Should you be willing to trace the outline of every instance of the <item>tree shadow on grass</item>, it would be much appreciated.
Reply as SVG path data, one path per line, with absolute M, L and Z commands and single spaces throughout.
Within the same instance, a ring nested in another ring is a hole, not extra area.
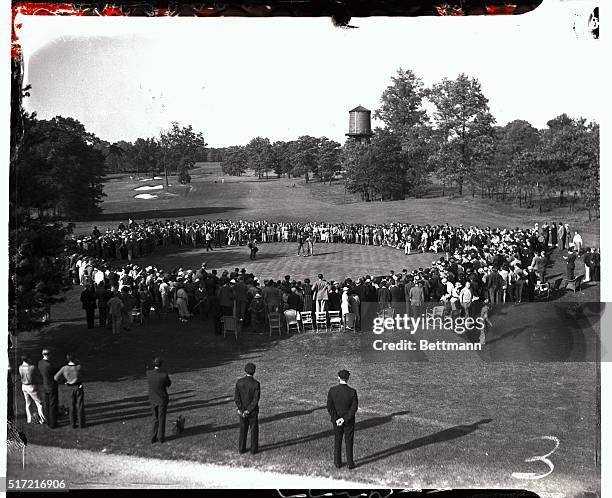
M 113 405 L 138 403 L 143 402 L 148 402 L 148 395 L 143 395 L 141 396 L 135 396 L 123 398 L 116 400 L 94 403 L 88 403 L 86 408 L 106 407 L 110 410 Z M 194 391 L 189 389 L 184 391 L 173 392 L 172 395 L 175 396 L 192 393 Z M 213 400 L 221 399 L 225 399 L 227 396 L 221 396 L 223 397 L 213 398 Z
M 270 348 L 294 336 L 285 334 L 271 338 L 268 334 L 256 334 L 244 330 L 238 341 L 232 337 L 223 338 L 214 334 L 212 320 L 193 320 L 188 324 L 180 324 L 169 318 L 165 320 L 154 320 L 148 325 L 133 325 L 132 330 L 113 337 L 109 330 L 97 328 L 89 330 L 81 324 L 69 323 L 59 324 L 51 331 L 43 331 L 20 335 L 17 347 L 10 352 L 9 361 L 17 372 L 20 354 L 28 354 L 36 359 L 40 358 L 40 352 L 43 347 L 50 347 L 52 351 L 52 360 L 58 367 L 65 361 L 64 354 L 69 351 L 74 353 L 83 365 L 85 383 L 99 382 L 110 383 L 128 380 L 146 386 L 146 372 L 155 356 L 161 356 L 171 377 L 187 372 L 210 368 L 239 360 L 254 359 Z M 101 402 L 99 406 L 107 406 L 108 403 Z M 121 396 L 122 392 L 118 390 L 115 395 Z
M 129 412 L 123 412 L 108 413 L 101 416 L 88 418 L 87 422 L 88 426 L 92 426 L 108 424 L 116 422 L 126 422 L 124 421 L 150 417 L 151 411 L 150 406 Z M 226 399 L 228 400 L 215 402 L 211 403 L 210 400 L 199 400 L 175 403 L 171 401 L 168 407 L 167 414 L 173 414 L 177 413 L 181 414 L 185 412 L 203 408 L 209 408 L 233 402 L 233 399 Z
M 505 333 L 493 339 L 489 340 L 487 340 L 487 344 L 491 344 L 505 339 L 511 336 L 514 338 L 518 337 L 521 334 L 525 332 L 531 328 L 528 326 L 522 326 L 524 327 L 520 327 L 512 329 Z
M 279 442 L 260 446 L 260 452 L 273 450 L 306 443 L 325 438 L 330 437 L 334 435 L 334 429 L 330 429 L 324 431 Z M 360 421 L 355 424 L 355 431 L 363 430 L 372 428 L 391 422 L 394 417 L 405 415 L 411 413 L 408 409 L 404 411 L 395 412 L 389 415 L 374 417 Z
M 479 428 L 484 424 L 490 423 L 493 419 L 483 419 L 472 424 L 466 425 L 460 425 L 434 433 L 424 437 L 415 439 L 411 441 L 380 451 L 356 460 L 356 468 L 396 455 L 405 451 L 411 450 L 428 445 L 439 443 L 466 436 Z
M 130 218 L 136 220 L 141 219 L 156 220 L 174 219 L 192 216 L 197 216 L 221 213 L 242 209 L 238 207 L 218 206 L 200 206 L 197 207 L 151 210 L 136 211 L 109 213 L 108 212 L 97 215 L 94 219 L 89 219 L 84 221 L 126 221 Z
M 92 417 L 116 416 L 120 414 L 125 416 L 137 413 L 144 408 L 148 408 L 151 406 L 147 398 L 145 400 L 117 406 L 112 404 L 107 407 L 99 407 L 91 409 L 86 405 L 86 413 L 88 417 Z M 171 396 L 171 402 L 183 401 L 194 397 L 194 395 L 178 396 L 174 393 Z
M 185 429 L 185 430 L 180 436 L 178 435 L 168 437 L 167 440 L 175 439 L 203 434 L 220 432 L 227 430 L 238 429 L 241 425 L 238 423 L 234 423 L 221 426 L 213 426 L 209 424 L 205 424 Z M 325 409 L 325 406 L 321 406 L 315 408 L 304 410 L 296 410 L 280 413 L 265 417 L 259 419 L 259 425 L 286 419 L 296 417 L 312 414 L 316 411 Z

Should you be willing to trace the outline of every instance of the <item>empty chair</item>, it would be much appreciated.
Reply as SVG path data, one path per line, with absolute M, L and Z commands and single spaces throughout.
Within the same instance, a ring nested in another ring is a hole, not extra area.
M 540 282 L 540 283 L 536 285 L 535 291 L 538 298 L 546 298 L 548 299 L 550 295 L 550 286 L 548 282 Z
M 298 320 L 298 311 L 291 309 L 284 311 L 287 328 L 287 332 L 291 332 L 293 326 L 299 334 L 300 330 Z
M 222 319 L 223 332 L 223 336 L 226 337 L 226 334 L 230 333 L 235 335 L 236 340 L 238 339 L 239 333 L 237 321 L 235 317 L 231 316 L 223 316 Z
M 303 311 L 299 313 L 298 318 L 299 316 L 299 321 L 301 322 L 302 330 L 305 331 L 307 327 L 313 330 L 314 328 L 312 313 L 311 311 Z
M 280 336 L 282 335 L 281 322 L 281 318 L 280 313 L 272 312 L 268 314 L 269 329 L 271 337 L 274 331 L 278 331 L 278 335 Z
M 550 289 L 552 294 L 555 295 L 559 295 L 561 291 L 561 286 L 563 279 L 561 276 L 560 278 L 556 279 Z
M 388 318 L 394 318 L 394 308 L 390 307 L 388 307 L 383 309 L 379 312 L 379 316 L 382 317 L 383 321 Z M 393 326 L 391 330 L 395 330 L 395 321 Z
M 323 328 L 326 332 L 328 330 L 327 321 L 327 314 L 326 310 L 321 312 L 316 312 L 315 315 L 316 324 L 317 332 L 323 330 Z
M 434 306 L 433 308 L 429 309 L 426 310 L 426 318 L 444 318 L 445 311 L 445 307 L 443 306 Z
M 143 315 L 140 308 L 133 308 L 131 312 L 133 322 L 138 322 L 141 326 L 143 323 Z
M 580 275 L 569 281 L 568 282 L 566 286 L 566 290 L 573 290 L 575 294 L 576 292 L 581 290 L 581 285 L 583 278 L 584 280 L 584 275 Z
M 333 330 L 335 329 L 342 330 L 343 325 L 341 316 L 340 315 L 340 311 L 330 311 L 328 312 L 329 318 L 330 329 Z

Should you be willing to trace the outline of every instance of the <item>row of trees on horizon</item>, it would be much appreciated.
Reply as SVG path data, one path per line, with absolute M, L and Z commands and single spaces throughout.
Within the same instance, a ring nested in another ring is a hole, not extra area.
M 324 137 L 303 136 L 293 141 L 270 141 L 267 137 L 256 136 L 247 145 L 208 150 L 208 160 L 221 161 L 225 174 L 240 176 L 252 169 L 260 179 L 272 173 L 279 177 L 304 177 L 306 182 L 314 178 L 321 182 L 332 182 L 340 173 L 348 190 L 359 194 L 363 200 L 403 199 L 407 195 L 419 196 L 433 179 L 461 196 L 466 188 L 474 195 L 512 201 L 528 206 L 555 195 L 562 205 L 567 193 L 579 197 L 590 213 L 599 209 L 599 124 L 563 114 L 549 120 L 545 129 L 537 129 L 525 120 L 515 120 L 503 126 L 497 126 L 478 79 L 462 74 L 455 79 L 445 79 L 428 89 L 413 71 L 400 69 L 383 92 L 374 116 L 383 123 L 383 127 L 375 129 L 370 145 L 349 140 L 343 145 Z

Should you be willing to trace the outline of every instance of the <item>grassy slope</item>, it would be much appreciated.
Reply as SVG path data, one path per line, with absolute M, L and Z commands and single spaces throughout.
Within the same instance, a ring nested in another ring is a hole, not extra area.
M 263 219 L 283 221 L 376 222 L 401 221 L 424 224 L 428 223 L 473 224 L 483 226 L 531 226 L 535 222 L 561 220 L 581 229 L 589 244 L 598 240 L 598 224 L 585 222 L 586 213 L 571 213 L 565 208 L 541 215 L 534 211 L 475 198 L 467 197 L 451 199 L 445 198 L 409 199 L 402 201 L 366 203 L 355 202 L 353 196 L 348 195 L 344 204 L 344 187 L 336 182 L 332 186 L 310 183 L 306 185 L 303 179 L 279 179 L 259 180 L 251 175 L 240 177 L 222 177 L 216 162 L 206 168 L 199 168 L 193 172 L 191 186 L 176 185 L 176 178 L 171 178 L 172 187 L 166 191 L 150 191 L 160 197 L 150 200 L 134 199 L 134 188 L 144 185 L 162 185 L 163 181 L 146 182 L 126 179 L 112 179 L 104 186 L 107 196 L 103 205 L 104 213 L 97 223 L 99 227 L 114 228 L 119 220 L 125 220 L 130 216 L 134 218 L 200 218 Z M 77 231 L 90 231 L 93 222 L 78 223 Z
M 105 330 L 85 330 L 76 288 L 52 314 L 57 323 L 47 332 L 20 337 L 20 349 L 36 354 L 42 346 L 51 344 L 59 351 L 76 350 L 87 369 L 87 416 L 91 427 L 79 432 L 65 426 L 52 432 L 41 426 L 27 427 L 29 441 L 38 444 L 80 448 L 146 457 L 188 459 L 201 462 L 238 465 L 279 472 L 352 479 L 378 485 L 417 487 L 485 487 L 493 485 L 563 492 L 569 495 L 598 488 L 598 475 L 594 460 L 598 446 L 597 369 L 593 363 L 527 362 L 529 349 L 554 350 L 564 337 L 558 323 L 540 322 L 551 311 L 542 305 L 521 308 L 521 312 L 493 318 L 496 323 L 507 323 L 490 334 L 491 347 L 483 356 L 473 353 L 451 361 L 442 353 L 425 353 L 414 361 L 374 363 L 370 356 L 362 356 L 360 338 L 349 334 L 306 334 L 278 339 L 246 332 L 239 342 L 212 336 L 210 323 L 195 321 L 183 326 L 174 320 L 140 327 L 114 341 Z M 353 474 L 333 469 L 331 462 L 332 435 L 324 407 L 326 393 L 339 367 L 347 367 L 360 394 L 359 424 L 356 443 L 358 468 Z M 144 382 L 145 366 L 154 354 L 163 354 L 174 381 L 169 422 L 182 413 L 187 419 L 187 433 L 154 450 L 147 444 L 149 415 Z M 237 427 L 232 400 L 233 384 L 248 360 L 256 362 L 263 389 L 261 424 L 261 454 L 253 458 L 235 454 Z M 525 482 L 511 477 L 512 472 L 546 472 L 545 465 L 524 463 L 525 459 L 549 447 L 546 441 L 531 439 L 549 435 L 560 438 L 561 446 L 552 459 L 556 470 L 544 480 Z M 367 248 L 374 261 L 386 261 L 398 252 L 390 249 Z M 220 268 L 236 265 L 231 250 L 217 253 Z M 439 332 L 432 339 L 460 340 L 451 332 Z M 285 260 L 283 271 L 294 272 L 295 258 Z M 576 297 L 582 300 L 594 299 L 592 287 Z M 23 418 L 23 403 L 19 394 L 17 404 Z M 224 266 L 221 262 L 224 254 L 232 263 Z M 67 393 L 62 391 L 62 403 L 67 405 Z M 558 273 L 559 261 L 549 272 Z M 178 265 L 185 255 L 175 254 Z M 353 247 L 343 246 L 348 255 Z M 490 362 L 491 357 L 507 361 Z
M 90 427 L 78 433 L 65 426 L 53 432 L 39 426 L 28 427 L 28 437 L 34 443 L 108 451 L 146 457 L 188 459 L 302 474 L 349 478 L 374 484 L 413 487 L 485 487 L 493 485 L 575 494 L 599 488 L 595 453 L 598 447 L 597 367 L 590 363 L 519 363 L 516 354 L 538 345 L 548 349 L 560 340 L 553 327 L 535 343 L 532 323 L 543 327 L 544 308 L 525 308 L 520 315 L 507 315 L 505 321 L 516 327 L 511 335 L 497 338 L 488 352 L 513 361 L 491 363 L 476 354 L 460 364 L 446 361 L 444 355 L 427 353 L 429 362 L 374 363 L 361 356 L 359 339 L 349 335 L 304 335 L 271 339 L 257 334 L 247 334 L 238 342 L 213 336 L 209 324 L 195 321 L 183 326 L 175 321 L 139 327 L 115 341 L 104 331 L 85 330 L 76 290 L 52 312 L 57 323 L 48 331 L 21 337 L 19 349 L 36 352 L 44 345 L 53 344 L 59 351 L 76 350 L 87 367 L 87 408 Z M 103 228 L 140 211 L 148 218 L 187 217 L 374 222 L 405 220 L 411 222 L 518 226 L 527 226 L 542 218 L 532 211 L 469 199 L 425 199 L 371 204 L 343 203 L 339 185 L 333 185 L 327 196 L 323 185 L 305 186 L 300 179 L 259 181 L 251 177 L 229 178 L 223 183 L 213 183 L 218 172 L 196 174 L 191 187 L 175 186 L 158 199 L 148 201 L 133 199 L 135 186 L 162 183 L 113 180 L 106 185 L 105 217 L 96 223 Z M 318 246 L 332 254 L 310 259 L 290 257 L 292 248 L 264 245 L 255 272 L 277 277 L 287 273 L 302 277 L 321 267 L 333 277 L 362 272 L 362 268 L 383 269 L 425 264 L 431 255 L 414 257 L 407 261 L 391 249 Z M 354 372 L 353 383 L 360 393 L 359 425 L 356 441 L 358 468 L 353 474 L 334 470 L 331 465 L 331 429 L 324 407 L 326 392 L 341 365 Z M 147 441 L 149 412 L 144 389 L 145 365 L 156 352 L 164 355 L 174 380 L 170 422 L 180 413 L 187 417 L 186 434 L 152 450 Z M 235 454 L 237 426 L 231 397 L 233 386 L 246 360 L 256 361 L 263 388 L 261 423 L 262 453 L 253 458 Z M 557 436 L 562 444 L 552 457 L 556 470 L 544 480 L 524 481 L 511 477 L 512 472 L 546 472 L 545 464 L 523 462 L 526 458 L 548 452 L 549 444 L 536 438 L 547 435 Z M 216 267 L 250 266 L 241 248 L 207 256 Z M 200 252 L 187 250 L 176 254 L 156 254 L 152 259 L 164 264 L 191 265 L 203 257 Z M 581 228 L 587 241 L 597 238 L 598 227 L 570 221 Z M 582 300 L 597 300 L 597 288 L 588 289 L 578 297 Z M 78 224 L 77 230 L 90 231 L 92 222 Z M 17 390 L 18 408 L 23 416 L 23 402 Z M 559 261 L 550 274 L 563 271 Z

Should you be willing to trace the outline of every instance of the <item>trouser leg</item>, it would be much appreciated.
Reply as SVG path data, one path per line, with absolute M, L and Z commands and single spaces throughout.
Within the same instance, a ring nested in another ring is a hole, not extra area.
M 77 416 L 76 412 L 77 408 L 77 402 L 76 395 L 77 391 L 78 390 L 74 389 L 71 394 L 70 418 L 70 423 L 74 429 L 75 428 L 77 427 Z
M 240 416 L 239 425 L 239 453 L 243 453 L 246 452 L 246 443 L 249 424 L 248 419 L 244 417 Z
M 151 442 L 154 442 L 158 440 L 157 437 L 158 430 L 159 426 L 159 406 L 155 405 L 153 405 L 151 409 L 152 409 L 152 415 L 151 438 Z
M 258 420 L 258 413 L 250 416 L 249 419 L 249 426 L 251 433 L 251 446 L 250 450 L 252 454 L 258 453 L 258 435 L 259 431 Z
M 32 420 L 31 407 L 32 400 L 28 392 L 24 391 L 23 392 L 23 393 L 25 401 L 26 417 L 27 423 L 31 423 Z
M 162 404 L 159 407 L 158 415 L 159 413 L 159 425 L 157 433 L 158 440 L 162 443 L 165 439 L 166 416 L 167 414 L 167 404 Z
M 334 425 L 334 465 L 340 466 L 342 462 L 342 452 L 341 448 L 343 435 L 343 427 L 341 426 Z
M 58 412 L 58 392 L 57 388 L 46 394 L 47 401 L 48 405 L 48 412 L 44 414 L 46 415 L 49 427 L 54 428 L 57 426 Z
M 349 466 L 353 466 L 354 464 L 353 452 L 354 436 L 354 423 L 344 426 L 344 434 L 346 450 L 346 454 L 347 462 Z

